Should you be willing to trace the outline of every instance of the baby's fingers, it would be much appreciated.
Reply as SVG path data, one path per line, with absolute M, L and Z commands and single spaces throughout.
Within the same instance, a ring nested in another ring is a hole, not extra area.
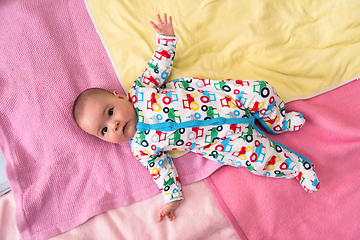
M 168 215 L 168 219 L 171 221 L 177 217 L 173 214 L 175 213 L 171 213 Z
M 151 26 L 156 30 L 160 29 L 159 28 L 158 25 L 157 25 L 152 21 L 150 21 Z
M 177 217 L 172 213 L 170 213 L 166 215 L 166 218 L 170 221 L 171 221 Z
M 159 213 L 158 222 L 161 222 L 163 218 L 167 218 L 170 222 L 171 221 L 176 218 L 175 214 L 173 213 Z
M 159 214 L 159 216 L 158 221 L 161 222 L 163 218 L 168 218 L 169 213 L 164 211 L 160 211 Z
M 158 221 L 159 222 L 161 222 L 163 218 L 162 214 L 159 214 Z
M 158 25 L 163 24 L 163 22 L 159 14 L 157 14 L 157 17 Z

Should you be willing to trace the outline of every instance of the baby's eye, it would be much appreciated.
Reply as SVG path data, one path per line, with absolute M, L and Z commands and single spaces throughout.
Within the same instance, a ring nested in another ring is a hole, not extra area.
M 105 135 L 108 129 L 106 128 L 108 127 L 104 127 L 101 132 L 104 136 Z
M 110 109 L 108 113 L 110 117 L 113 115 L 113 109 Z

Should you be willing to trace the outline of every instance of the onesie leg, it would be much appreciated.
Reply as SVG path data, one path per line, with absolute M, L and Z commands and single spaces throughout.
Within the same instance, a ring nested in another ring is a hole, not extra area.
M 277 111 L 269 111 L 269 110 L 263 115 L 257 114 L 255 115 L 258 120 L 261 124 L 268 132 L 276 134 L 285 132 L 290 131 L 296 131 L 301 129 L 305 123 L 305 119 L 303 115 L 302 114 L 297 112 L 293 112 L 285 113 L 285 107 L 284 110 L 279 112 Z M 280 113 L 280 116 L 275 114 Z M 266 113 L 269 112 L 269 114 Z
M 302 128 L 305 122 L 305 119 L 301 113 L 295 112 L 286 112 L 284 103 L 280 96 L 277 93 L 275 88 L 271 84 L 266 82 L 257 81 L 263 89 L 267 89 L 266 94 L 262 93 L 257 95 L 254 87 L 254 93 L 255 95 L 251 100 L 251 102 L 244 105 L 253 112 L 255 116 L 268 132 L 277 134 L 289 131 L 296 131 Z M 258 106 L 255 109 L 254 106 Z
M 208 159 L 214 160 L 220 163 L 237 167 L 245 167 L 254 174 L 262 176 L 291 179 L 296 178 L 304 189 L 308 192 L 316 191 L 319 187 L 319 182 L 313 168 L 312 164 L 303 157 L 291 151 L 285 147 L 267 138 L 261 131 L 249 124 L 249 125 L 241 127 L 241 131 L 235 134 L 220 138 L 203 148 L 196 149 L 196 152 L 201 154 Z
M 286 113 L 285 109 L 285 105 L 282 99 L 277 93 L 275 88 L 269 83 L 264 81 L 244 80 L 223 80 L 219 81 L 213 81 L 214 83 L 204 88 L 209 88 L 212 86 L 222 86 L 210 90 L 221 92 L 228 95 L 229 99 L 233 101 L 237 107 L 255 115 L 260 122 L 266 129 L 269 133 L 280 133 L 288 131 L 295 131 L 300 129 L 305 122 L 305 120 L 301 113 L 294 112 Z
M 270 145 L 275 146 L 276 153 L 268 160 L 264 169 L 266 171 L 265 176 L 279 177 L 281 175 L 286 175 L 286 178 L 296 178 L 304 189 L 305 191 L 310 192 L 317 191 L 320 185 L 312 164 L 308 160 L 301 156 L 290 151 L 290 150 L 283 146 L 270 140 L 269 141 Z M 288 170 L 291 170 L 290 175 L 288 174 Z

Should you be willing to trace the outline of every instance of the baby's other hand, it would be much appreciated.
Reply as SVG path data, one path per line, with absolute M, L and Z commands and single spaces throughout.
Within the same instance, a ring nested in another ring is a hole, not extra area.
M 163 205 L 161 211 L 160 209 L 158 221 L 161 222 L 164 217 L 165 217 L 170 221 L 171 221 L 176 218 L 174 211 L 179 207 L 180 203 L 180 201 L 178 200 L 176 201 L 172 201 L 174 202 L 167 203 Z
M 167 15 L 165 12 L 163 21 L 158 13 L 157 16 L 158 25 L 156 24 L 152 21 L 150 21 L 151 26 L 155 29 L 158 34 L 166 36 L 175 36 L 175 35 L 172 22 L 172 18 L 173 17 L 169 16 L 169 22 L 167 19 Z

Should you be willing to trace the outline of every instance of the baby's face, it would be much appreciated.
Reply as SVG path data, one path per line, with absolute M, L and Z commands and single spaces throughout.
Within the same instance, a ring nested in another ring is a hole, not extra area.
M 121 143 L 129 140 L 136 134 L 137 115 L 133 105 L 126 96 L 115 92 L 113 93 L 96 95 L 89 98 L 86 102 L 83 114 L 78 121 L 78 125 L 86 132 L 106 141 L 114 143 Z

